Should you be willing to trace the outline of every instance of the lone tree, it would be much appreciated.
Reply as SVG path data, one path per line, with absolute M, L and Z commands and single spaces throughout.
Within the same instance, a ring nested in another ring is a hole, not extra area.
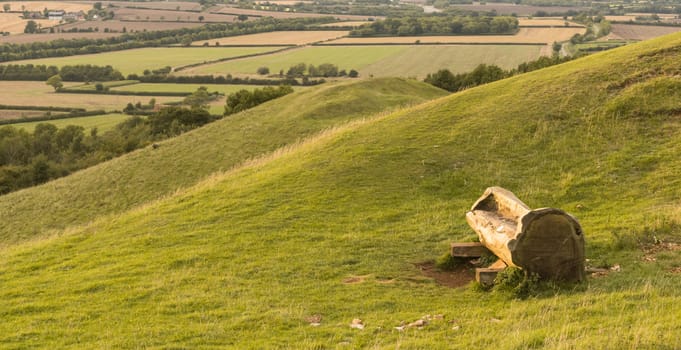
M 270 73 L 270 71 L 268 67 L 260 67 L 257 69 L 257 73 L 261 75 L 266 75 Z
M 3 8 L 4 12 L 9 12 L 11 8 L 11 5 L 6 3 L 7 4 L 3 4 Z
M 38 26 L 36 22 L 32 20 L 29 20 L 26 25 L 24 31 L 24 33 L 34 33 L 38 32 Z
M 51 86 L 57 91 L 63 87 L 62 79 L 60 75 L 57 74 L 50 77 L 46 82 L 46 84 Z

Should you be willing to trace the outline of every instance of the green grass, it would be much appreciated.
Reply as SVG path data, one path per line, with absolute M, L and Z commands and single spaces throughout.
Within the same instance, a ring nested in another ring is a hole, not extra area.
M 444 91 L 423 83 L 401 79 L 376 79 L 369 81 L 357 81 L 319 86 L 313 89 L 304 89 L 245 112 L 233 115 L 177 138 L 162 142 L 158 149 L 147 148 L 42 186 L 0 197 L 0 246 L 49 234 L 54 229 L 59 230 L 75 224 L 84 224 L 101 215 L 117 213 L 173 193 L 177 189 L 192 185 L 214 172 L 229 169 L 249 159 L 274 150 L 330 127 L 380 112 L 423 101 L 444 95 Z M 210 111 L 220 115 L 224 110 L 221 105 Z M 37 202 L 50 203 L 50 207 L 33 205 Z M 74 186 L 80 189 L 74 192 Z
M 298 63 L 314 64 L 331 63 L 336 65 L 341 69 L 356 69 L 365 77 L 372 75 L 376 77 L 392 76 L 415 77 L 423 78 L 429 73 L 446 68 L 456 73 L 471 71 L 479 63 L 496 64 L 506 69 L 515 68 L 518 64 L 538 58 L 541 47 L 534 45 L 405 45 L 377 46 L 347 46 L 311 47 L 275 54 L 225 62 L 198 67 L 182 73 L 187 74 L 254 74 L 259 67 L 269 67 L 271 72 L 287 71 L 290 67 Z
M 231 48 L 222 47 L 200 48 L 147 48 L 110 52 L 97 54 L 27 60 L 12 62 L 16 64 L 35 64 L 62 66 L 66 65 L 89 64 L 102 66 L 110 65 L 119 70 L 125 75 L 132 74 L 142 74 L 145 69 L 153 70 L 169 66 L 174 67 L 224 58 L 233 57 L 276 50 L 276 48 L 266 47 Z
M 276 54 L 231 61 L 223 62 L 194 68 L 181 73 L 184 74 L 255 74 L 258 68 L 264 66 L 269 68 L 271 73 L 277 73 L 282 69 L 285 73 L 292 66 L 299 63 L 313 64 L 317 65 L 325 63 L 335 64 L 341 69 L 348 71 L 352 69 L 359 70 L 369 65 L 408 49 L 408 46 L 364 46 L 318 47 L 313 46 L 300 49 L 286 51 Z
M 303 113 L 295 120 L 280 117 L 261 124 L 275 110 L 299 111 L 312 101 L 320 108 L 325 101 L 306 95 L 329 87 L 301 92 L 241 114 L 251 122 L 217 137 L 208 137 L 239 123 L 229 119 L 110 163 L 34 189 L 0 197 L 6 242 L 18 242 L 8 233 L 29 233 L 43 220 L 36 237 L 44 237 L 45 215 L 63 216 L 65 207 L 81 216 L 81 221 L 63 217 L 62 225 L 94 221 L 84 227 L 61 231 L 51 238 L 11 245 L 0 251 L 0 344 L 9 348 L 81 348 L 406 349 L 673 349 L 681 347 L 677 334 L 681 275 L 670 270 L 681 265 L 677 252 L 659 252 L 655 261 L 645 261 L 635 242 L 654 236 L 664 240 L 681 240 L 679 221 L 681 130 L 677 50 L 681 45 L 681 34 L 632 45 L 485 85 L 391 114 L 383 114 L 320 133 L 275 152 L 206 179 L 197 186 L 121 215 L 94 217 L 87 209 L 93 199 L 112 197 L 135 200 L 153 190 L 150 175 L 169 183 L 194 161 L 216 162 L 214 148 L 227 155 L 240 149 L 273 149 L 255 146 L 264 140 L 247 135 L 237 149 L 224 146 L 232 139 L 256 130 L 269 130 L 270 137 L 304 122 L 324 120 L 318 112 Z M 471 237 L 463 214 L 489 185 L 500 185 L 513 191 L 531 207 L 554 206 L 566 209 L 580 218 L 587 240 L 587 255 L 593 264 L 621 264 L 621 270 L 572 288 L 546 288 L 544 294 L 518 301 L 503 293 L 444 288 L 424 276 L 413 263 L 434 260 L 447 250 L 449 242 Z M 403 322 L 412 322 L 426 315 L 444 314 L 422 329 L 395 330 Z M 107 192 L 109 188 L 148 180 L 136 193 Z M 348 327 L 354 317 L 365 321 L 364 331 Z M 312 328 L 305 318 L 320 314 L 321 326 Z M 366 90 L 376 92 L 397 84 L 385 81 Z M 344 284 L 344 278 L 365 275 L 363 283 Z M 330 108 L 348 108 L 356 104 L 334 100 Z M 100 187 L 88 188 L 86 182 L 96 181 Z M 148 168 L 126 166 L 136 161 Z M 340 90 L 329 95 L 343 98 Z M 648 103 L 653 97 L 664 104 Z
M 58 119 L 36 122 L 26 122 L 11 124 L 7 124 L 14 127 L 24 129 L 30 132 L 34 130 L 36 125 L 42 123 L 47 123 L 52 124 L 60 128 L 70 125 L 82 126 L 85 130 L 89 130 L 93 128 L 97 128 L 98 132 L 101 133 L 111 130 L 118 124 L 131 116 L 123 114 L 117 114 L 112 114 L 93 116 L 72 118 Z

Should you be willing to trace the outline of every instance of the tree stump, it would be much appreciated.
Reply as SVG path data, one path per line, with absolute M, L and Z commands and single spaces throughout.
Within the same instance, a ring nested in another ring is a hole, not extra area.
M 519 267 L 529 272 L 538 274 L 541 278 L 568 281 L 582 281 L 585 277 L 585 254 L 583 233 L 580 225 L 574 217 L 559 209 L 551 208 L 531 209 L 511 192 L 499 187 L 489 187 L 466 215 L 467 221 L 478 235 L 480 242 L 509 266 Z

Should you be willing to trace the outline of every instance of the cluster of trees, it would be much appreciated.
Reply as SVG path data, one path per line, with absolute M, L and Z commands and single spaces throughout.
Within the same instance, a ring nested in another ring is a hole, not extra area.
M 357 71 L 352 68 L 349 73 L 345 69 L 339 70 L 338 66 L 328 63 L 324 63 L 317 66 L 311 64 L 299 63 L 289 68 L 286 72 L 286 77 L 341 77 L 348 76 L 354 78 L 359 75 Z M 280 71 L 280 75 L 283 75 L 283 71 Z
M 121 73 L 110 66 L 78 65 L 67 65 L 60 68 L 55 66 L 37 65 L 30 64 L 22 65 L 16 65 L 10 64 L 8 65 L 0 65 L 0 80 L 40 81 L 44 81 L 53 76 L 59 75 L 63 81 L 107 81 L 120 80 L 125 79 Z
M 454 74 L 446 68 L 435 73 L 427 75 L 425 82 L 451 92 L 455 92 L 502 79 L 518 74 L 528 72 L 550 66 L 565 62 L 572 59 L 571 57 L 557 57 L 559 56 L 547 57 L 543 56 L 537 60 L 520 64 L 517 68 L 507 71 L 495 65 L 479 64 L 473 71 L 466 73 Z
M 207 40 L 223 37 L 274 31 L 299 30 L 307 30 L 309 25 L 333 22 L 334 17 L 313 18 L 275 19 L 267 17 L 256 21 L 225 23 L 216 23 L 194 28 L 184 28 L 171 30 L 128 33 L 118 36 L 100 39 L 59 39 L 47 42 L 35 42 L 23 44 L 6 44 L 0 45 L 0 62 L 16 60 L 52 57 L 57 57 L 115 51 L 135 48 L 164 46 L 191 43 L 192 41 Z
M 268 101 L 285 95 L 293 92 L 292 87 L 284 85 L 275 88 L 270 86 L 249 91 L 244 89 L 232 94 L 228 95 L 226 102 L 224 115 L 230 115 L 251 108 Z
M 482 16 L 444 15 L 439 14 L 435 15 L 402 17 L 400 18 L 390 18 L 383 20 L 378 20 L 351 31 L 350 35 L 363 37 L 374 36 L 396 36 L 458 34 L 464 35 L 479 34 L 507 34 L 514 33 L 518 28 L 518 22 L 517 18 L 509 16 Z
M 213 117 L 204 109 L 177 107 L 168 107 L 147 118 L 132 117 L 121 123 L 113 130 L 100 135 L 95 127 L 88 132 L 81 126 L 69 126 L 59 129 L 52 124 L 42 123 L 37 125 L 33 133 L 10 126 L 0 127 L 0 194 L 6 193 L 43 183 L 49 180 L 67 175 L 74 171 L 88 167 L 163 139 L 174 136 L 212 121 Z
M 238 6 L 242 8 L 253 9 L 266 9 L 270 11 L 287 12 L 293 11 L 298 12 L 333 14 L 345 14 L 371 16 L 396 16 L 417 15 L 423 13 L 422 7 L 407 4 L 397 4 L 387 0 L 369 0 L 355 1 L 351 3 L 343 1 L 326 0 L 322 2 L 299 2 L 293 5 L 272 3 L 268 2 L 248 2 L 243 0 L 238 2 Z
M 233 77 L 231 75 L 223 76 L 202 75 L 186 76 L 162 75 L 155 74 L 139 76 L 135 74 L 129 74 L 127 80 L 138 80 L 147 83 L 165 83 L 188 84 L 232 84 L 255 85 L 275 85 L 308 86 L 317 85 L 325 82 L 325 79 L 312 80 L 314 79 L 303 79 L 301 82 L 291 77 L 280 79 L 257 79 L 246 77 L 245 78 Z

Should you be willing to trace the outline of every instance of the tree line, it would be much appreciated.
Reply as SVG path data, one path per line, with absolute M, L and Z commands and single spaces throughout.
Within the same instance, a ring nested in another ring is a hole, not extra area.
M 480 85 L 499 80 L 519 74 L 566 62 L 574 58 L 572 57 L 563 57 L 555 56 L 551 57 L 543 56 L 536 60 L 520 64 L 517 68 L 510 70 L 505 70 L 495 65 L 480 64 L 470 72 L 457 74 L 453 74 L 450 70 L 444 69 L 440 70 L 435 73 L 428 74 L 424 81 L 430 84 L 451 92 L 456 92 Z
M 269 86 L 251 91 L 243 89 L 235 93 L 233 93 L 227 96 L 224 115 L 230 115 L 251 108 L 268 101 L 285 95 L 293 92 L 293 89 L 289 86 L 282 85 L 276 88 Z
M 208 24 L 200 27 L 169 30 L 128 33 L 110 38 L 94 39 L 83 38 L 77 39 L 59 39 L 47 42 L 36 42 L 21 44 L 8 43 L 0 45 L 0 62 L 16 60 L 66 56 L 97 53 L 147 47 L 155 47 L 181 44 L 188 45 L 193 41 L 213 39 L 223 37 L 274 31 L 301 30 L 307 30 L 308 25 L 334 22 L 334 17 L 282 19 L 276 19 L 267 17 L 257 21 L 247 22 L 222 23 Z
M 458 35 L 486 34 L 511 34 L 518 30 L 518 22 L 517 18 L 509 16 L 499 16 L 443 15 L 416 16 L 412 16 L 396 18 L 389 18 L 372 22 L 350 32 L 350 36 L 368 37 L 373 36 L 398 36 L 460 34 Z
M 105 66 L 85 65 L 67 65 L 60 68 L 55 66 L 38 65 L 28 64 L 22 65 L 11 64 L 7 65 L 0 65 L 0 80 L 37 81 L 41 81 L 46 80 L 55 75 L 59 75 L 63 81 L 104 81 L 123 80 L 124 78 L 122 74 L 109 65 Z

